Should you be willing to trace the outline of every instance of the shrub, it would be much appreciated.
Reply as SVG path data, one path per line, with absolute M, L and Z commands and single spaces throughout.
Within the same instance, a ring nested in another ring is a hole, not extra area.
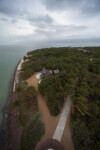
M 36 146 L 38 142 L 38 140 L 39 142 L 41 138 L 45 132 L 44 128 L 44 124 L 39 120 L 38 119 L 34 119 L 30 124 L 30 125 L 23 130 L 20 143 L 21 149 L 22 150 L 33 150 Z

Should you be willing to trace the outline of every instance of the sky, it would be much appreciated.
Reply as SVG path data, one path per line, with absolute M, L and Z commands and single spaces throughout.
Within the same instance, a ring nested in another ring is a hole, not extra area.
M 73 40 L 82 39 L 86 40 L 91 39 L 91 40 L 96 39 L 100 39 L 100 0 L 0 0 L 0 45 L 30 44 L 47 43 L 64 42 L 67 40 Z

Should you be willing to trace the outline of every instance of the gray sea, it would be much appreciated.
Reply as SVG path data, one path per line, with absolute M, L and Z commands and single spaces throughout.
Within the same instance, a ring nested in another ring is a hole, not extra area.
M 18 64 L 19 60 L 29 51 L 34 49 L 32 47 L 24 46 L 0 46 L 0 124 L 1 124 L 3 117 L 3 109 L 7 101 L 8 94 L 10 86 L 10 82 L 12 77 L 17 64 Z

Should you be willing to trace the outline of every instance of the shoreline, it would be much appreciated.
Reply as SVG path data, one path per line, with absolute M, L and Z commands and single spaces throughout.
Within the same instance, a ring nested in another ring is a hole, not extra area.
M 18 62 L 15 68 L 10 81 L 9 84 L 8 94 L 5 105 L 4 106 L 2 110 L 3 117 L 0 127 L 0 150 L 6 150 L 10 149 L 6 146 L 10 145 L 7 143 L 9 143 L 10 133 L 11 135 L 10 131 L 11 131 L 9 123 L 11 119 L 11 114 L 9 110 L 9 107 L 12 102 L 13 96 L 14 93 L 16 88 L 16 84 L 18 83 L 18 74 L 20 70 L 18 69 L 21 69 L 21 66 L 24 61 L 22 63 L 23 58 L 19 61 Z M 17 81 L 16 79 L 17 76 Z
M 16 99 L 16 95 L 15 91 L 17 87 L 17 85 L 19 81 L 19 73 L 21 69 L 22 63 L 23 65 L 24 59 L 23 61 L 24 55 L 18 63 L 16 67 L 16 68 L 13 80 L 12 88 L 12 92 L 11 97 L 9 101 L 8 112 L 8 116 L 6 126 L 6 135 L 7 139 L 6 140 L 6 144 L 7 150 L 18 150 L 18 147 L 16 146 L 19 146 L 18 139 L 19 139 L 18 137 L 16 141 L 16 136 L 19 137 L 16 135 L 20 134 L 20 127 L 22 131 L 22 129 L 17 122 L 17 119 L 16 110 L 12 110 L 12 111 L 9 110 L 10 106 Z M 15 129 L 16 127 L 16 131 Z
M 24 61 L 23 58 L 19 61 L 19 62 L 16 68 L 16 69 L 13 82 L 13 87 L 12 91 L 14 94 L 16 87 L 17 83 L 18 85 L 19 77 L 19 73 L 21 69 L 21 67 Z
M 7 124 L 8 116 L 8 112 L 10 101 L 13 93 L 13 89 L 12 91 L 13 87 L 14 79 L 16 72 L 17 67 L 19 63 L 19 61 L 17 65 L 15 68 L 9 83 L 8 90 L 8 92 L 5 104 L 2 110 L 3 119 L 2 120 L 0 127 L 0 135 L 1 139 L 0 140 L 0 144 L 1 150 L 6 150 L 6 132 Z

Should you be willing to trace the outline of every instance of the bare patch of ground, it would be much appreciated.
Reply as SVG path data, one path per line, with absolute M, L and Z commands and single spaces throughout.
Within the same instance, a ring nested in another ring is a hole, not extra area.
M 42 120 L 45 125 L 45 134 L 42 138 L 40 142 L 42 142 L 49 138 L 52 138 L 58 122 L 61 115 L 61 114 L 56 117 L 53 117 L 51 116 L 45 100 L 44 99 L 38 91 L 38 85 L 39 79 L 36 78 L 36 75 L 39 73 L 35 73 L 32 77 L 27 80 L 28 85 L 30 86 L 34 86 L 37 92 L 38 104 L 39 112 L 41 112 L 42 116 Z

